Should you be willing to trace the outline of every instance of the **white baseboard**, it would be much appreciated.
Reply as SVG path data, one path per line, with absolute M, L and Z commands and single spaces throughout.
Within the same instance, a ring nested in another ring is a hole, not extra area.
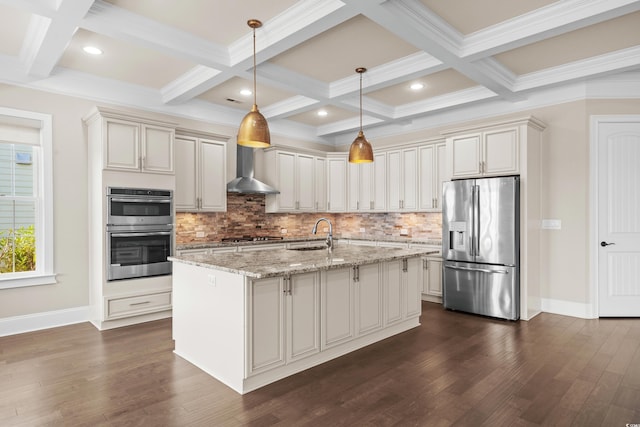
M 597 318 L 598 316 L 593 314 L 593 308 L 591 304 L 571 302 L 569 301 L 549 299 L 541 298 L 542 311 L 544 312 L 580 318 L 589 319 Z
M 0 337 L 67 325 L 89 321 L 90 319 L 90 307 L 88 306 L 74 308 L 33 314 L 0 319 Z

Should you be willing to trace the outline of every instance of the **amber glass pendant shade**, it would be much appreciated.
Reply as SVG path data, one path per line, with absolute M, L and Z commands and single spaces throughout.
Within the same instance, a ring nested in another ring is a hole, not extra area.
M 243 119 L 240 125 L 237 136 L 237 144 L 244 146 L 256 148 L 270 147 L 270 134 L 267 121 L 263 115 L 259 111 L 257 105 L 254 104 L 251 110 Z
M 237 136 L 237 144 L 243 146 L 255 148 L 264 148 L 270 146 L 270 134 L 268 124 L 266 118 L 259 112 L 257 104 L 256 85 L 256 52 L 255 29 L 261 27 L 262 23 L 258 20 L 252 19 L 247 22 L 249 27 L 253 29 L 253 64 L 254 102 L 251 110 L 243 119 L 240 125 Z
M 371 144 L 367 141 L 364 135 L 363 131 L 359 131 L 358 135 L 351 145 L 350 148 L 348 161 L 351 163 L 366 163 L 373 162 L 373 152 Z
M 372 147 L 365 137 L 362 128 L 362 74 L 366 72 L 366 68 L 359 67 L 355 71 L 360 74 L 360 129 L 356 138 L 352 143 L 350 147 L 348 161 L 350 163 L 369 163 L 374 161 Z

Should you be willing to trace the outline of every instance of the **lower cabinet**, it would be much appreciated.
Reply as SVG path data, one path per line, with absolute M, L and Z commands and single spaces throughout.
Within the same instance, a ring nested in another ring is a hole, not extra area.
M 313 272 L 286 277 L 279 277 L 255 280 L 250 283 L 249 314 L 249 376 L 319 352 L 320 348 L 319 326 L 320 292 L 319 273 Z
M 421 291 L 421 261 L 418 257 L 391 261 L 384 263 L 383 269 L 384 279 L 384 299 L 385 303 L 384 308 L 384 322 L 385 326 L 400 322 L 409 318 L 419 316 L 421 313 L 420 295 Z
M 433 257 L 429 256 L 422 259 L 423 266 L 422 283 L 422 298 L 427 301 L 442 303 L 442 259 L 438 256 Z

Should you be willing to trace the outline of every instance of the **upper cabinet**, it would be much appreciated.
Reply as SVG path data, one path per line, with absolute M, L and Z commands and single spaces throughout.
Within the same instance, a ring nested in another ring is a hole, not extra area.
M 525 119 L 478 127 L 450 131 L 446 132 L 447 155 L 449 164 L 449 174 L 450 178 L 515 175 L 520 174 L 521 154 L 522 147 L 531 131 L 540 132 L 543 127 L 536 119 Z
M 166 174 L 174 174 L 174 151 L 175 129 L 172 124 L 124 115 L 110 110 L 102 109 L 97 109 L 87 120 L 91 141 L 102 141 L 102 169 L 108 170 L 140 172 Z
M 186 212 L 217 212 L 226 211 L 226 142 L 211 139 L 187 136 L 177 136 L 176 141 L 175 153 L 176 163 L 176 187 L 174 198 L 176 210 Z
M 386 151 L 387 159 L 387 211 L 418 211 L 418 151 L 417 147 Z
M 438 142 L 425 145 L 421 145 L 418 149 L 419 169 L 419 211 L 440 211 L 442 207 L 442 194 L 443 182 L 447 180 L 446 165 L 446 146 L 445 142 Z
M 324 211 L 326 202 L 326 193 L 322 185 L 316 182 L 317 178 L 324 179 L 325 171 L 316 171 L 316 168 L 324 168 L 324 158 L 320 158 L 311 154 L 299 153 L 277 149 L 265 150 L 266 173 L 264 178 L 266 183 L 278 189 L 281 193 L 266 196 L 266 212 L 309 212 Z
M 347 177 L 348 153 L 328 153 L 327 158 L 327 211 L 332 212 L 347 212 Z
M 374 200 L 374 184 L 373 179 L 374 167 L 374 163 L 348 163 L 348 176 L 347 180 L 349 184 L 348 193 L 348 212 L 368 212 L 373 210 Z

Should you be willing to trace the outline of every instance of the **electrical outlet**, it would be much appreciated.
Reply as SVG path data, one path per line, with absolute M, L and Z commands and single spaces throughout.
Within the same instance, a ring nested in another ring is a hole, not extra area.
M 360 233 L 365 233 L 365 229 L 366 228 L 362 227 L 359 229 Z
M 281 230 L 281 234 L 285 234 L 287 233 L 287 229 L 283 228 Z
M 404 228 L 400 230 L 400 235 L 403 236 L 407 236 L 408 234 L 408 229 L 404 229 Z
M 205 232 L 201 231 L 197 231 L 196 234 L 196 238 L 201 238 L 205 237 Z
M 209 285 L 213 286 L 214 288 L 216 285 L 216 276 L 214 275 L 208 275 L 208 281 Z

